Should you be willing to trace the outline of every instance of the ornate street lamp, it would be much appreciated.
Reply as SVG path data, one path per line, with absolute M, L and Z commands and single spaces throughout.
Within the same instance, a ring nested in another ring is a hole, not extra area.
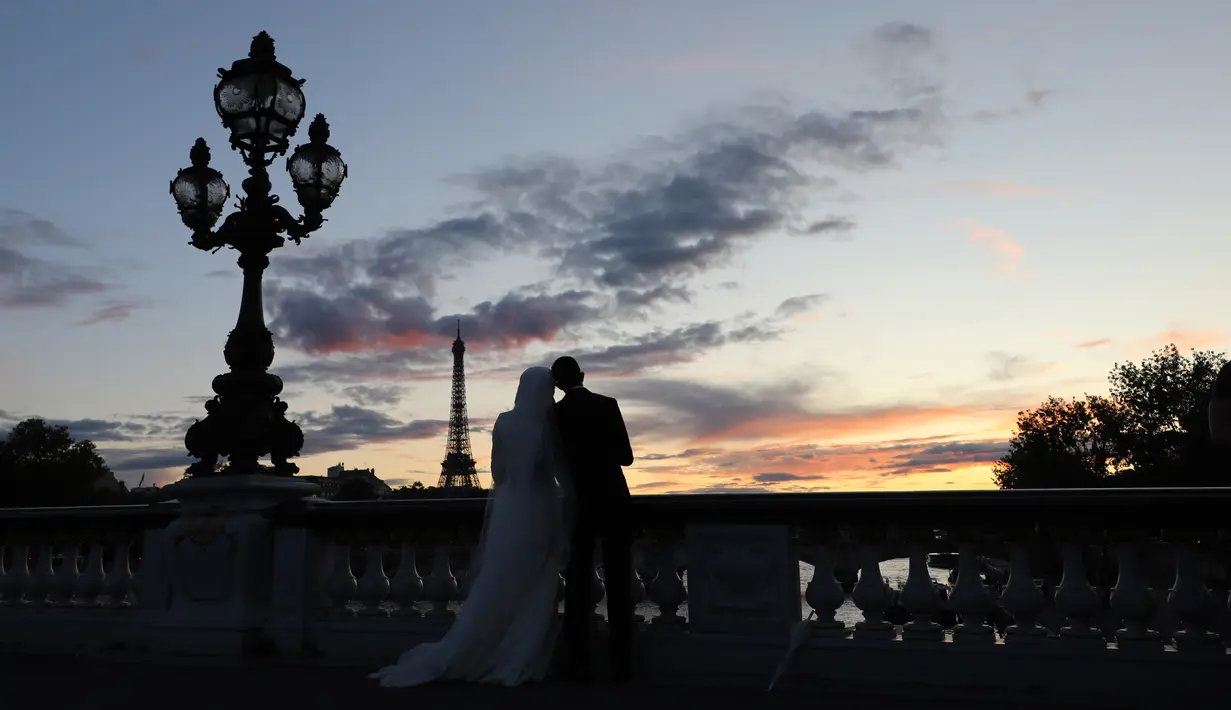
M 1208 414 L 1211 438 L 1216 445 L 1223 446 L 1231 446 L 1231 362 L 1227 362 L 1217 373 L 1208 409 Z
M 188 467 L 188 476 L 212 475 L 221 456 L 229 459 L 221 473 L 294 475 L 299 468 L 286 460 L 299 454 L 305 439 L 298 425 L 286 419 L 287 404 L 278 398 L 283 386 L 280 378 L 267 372 L 275 354 L 272 335 L 265 325 L 262 298 L 262 279 L 271 251 L 283 245 L 287 237 L 298 244 L 324 224 L 323 211 L 331 205 L 348 171 L 339 152 L 328 144 L 329 128 L 324 116 L 318 113 L 309 127 L 309 142 L 295 149 L 286 166 L 304 213 L 299 219 L 292 216 L 272 193 L 267 167 L 287 150 L 306 109 L 301 81 L 275 59 L 273 39 L 263 31 L 253 39 L 248 58 L 235 61 L 230 69 L 219 69 L 220 80 L 214 90 L 215 107 L 230 135 L 231 148 L 240 152 L 249 170 L 236 211 L 225 218 L 219 229 L 213 229 L 231 192 L 220 173 L 209 166 L 210 152 L 204 139 L 198 138 L 190 152 L 191 167 L 181 169 L 169 187 L 185 226 L 192 230 L 191 245 L 206 252 L 228 247 L 239 251 L 238 263 L 243 272 L 242 298 L 236 325 L 229 335 L 223 355 L 231 371 L 215 377 L 211 386 L 217 395 L 205 404 L 207 416 L 190 427 L 184 439 L 189 455 L 199 460 Z M 269 454 L 272 466 L 262 466 L 258 460 Z

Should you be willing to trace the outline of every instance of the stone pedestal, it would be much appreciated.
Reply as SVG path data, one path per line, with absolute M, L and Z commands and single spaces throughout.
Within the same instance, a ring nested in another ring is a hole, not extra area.
M 191 478 L 166 487 L 180 502 L 181 515 L 159 535 L 156 559 L 161 572 L 148 581 L 157 587 L 146 591 L 152 604 L 145 607 L 151 617 L 149 645 L 154 652 L 214 655 L 258 655 L 274 651 L 267 630 L 273 605 L 274 529 L 261 513 L 279 503 L 308 497 L 320 490 L 316 484 L 292 478 L 262 475 Z

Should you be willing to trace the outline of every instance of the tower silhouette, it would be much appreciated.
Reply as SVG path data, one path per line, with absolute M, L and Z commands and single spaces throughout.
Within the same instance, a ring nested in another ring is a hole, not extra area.
M 470 442 L 466 398 L 464 363 L 465 344 L 461 337 L 459 320 L 456 340 L 452 343 L 453 364 L 451 404 L 446 454 L 438 484 L 441 489 L 480 489 Z

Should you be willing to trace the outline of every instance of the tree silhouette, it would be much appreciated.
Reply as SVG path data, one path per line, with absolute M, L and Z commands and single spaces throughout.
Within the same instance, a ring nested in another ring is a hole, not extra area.
M 1082 400 L 1049 398 L 1037 408 L 1019 413 L 1009 452 L 993 466 L 993 480 L 1001 488 L 1192 485 L 1196 486 L 1231 485 L 1231 477 L 1223 472 L 1226 453 L 1213 447 L 1209 434 L 1206 409 L 1218 370 L 1227 361 L 1224 355 L 1210 351 L 1194 351 L 1190 357 L 1184 357 L 1173 343 L 1153 353 L 1141 363 L 1115 364 L 1109 375 L 1109 396 L 1087 396 Z
M 32 418 L 18 423 L 0 443 L 0 507 L 65 506 L 117 502 L 124 496 L 99 489 L 99 484 L 110 482 L 111 472 L 90 440 L 74 441 L 66 427 L 52 425 L 40 418 Z

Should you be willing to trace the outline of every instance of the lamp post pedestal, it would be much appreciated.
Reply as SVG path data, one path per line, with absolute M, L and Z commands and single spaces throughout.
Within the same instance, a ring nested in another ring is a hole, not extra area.
M 180 502 L 181 516 L 146 542 L 155 544 L 146 552 L 155 573 L 143 576 L 142 605 L 151 615 L 149 646 L 153 652 L 229 656 L 261 655 L 273 648 L 269 630 L 274 604 L 274 529 L 261 513 L 280 503 L 303 499 L 320 491 L 316 484 L 287 477 L 258 474 L 254 475 L 224 475 L 187 479 L 165 487 Z

